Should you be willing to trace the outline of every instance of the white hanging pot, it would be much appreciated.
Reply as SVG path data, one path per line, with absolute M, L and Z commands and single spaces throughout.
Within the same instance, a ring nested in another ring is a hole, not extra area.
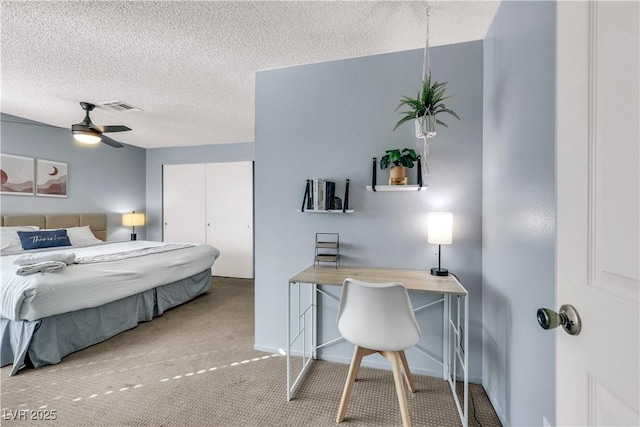
M 415 130 L 417 138 L 430 138 L 436 136 L 437 132 L 435 131 L 435 127 L 436 123 L 435 116 L 430 115 L 426 115 L 415 119 Z
M 423 140 L 423 154 L 421 158 L 423 174 L 427 176 L 430 174 L 427 160 L 429 153 L 428 138 L 432 138 L 437 134 L 435 131 L 435 117 L 430 115 L 417 118 L 414 121 L 415 125 L 416 137 Z

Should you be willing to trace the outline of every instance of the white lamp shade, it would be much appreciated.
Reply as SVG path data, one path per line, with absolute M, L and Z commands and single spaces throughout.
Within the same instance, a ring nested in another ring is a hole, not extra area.
M 125 226 L 143 226 L 145 223 L 145 215 L 141 213 L 132 213 L 122 214 L 122 225 Z
M 433 212 L 428 214 L 428 243 L 443 245 L 452 244 L 452 221 L 453 215 L 449 212 Z

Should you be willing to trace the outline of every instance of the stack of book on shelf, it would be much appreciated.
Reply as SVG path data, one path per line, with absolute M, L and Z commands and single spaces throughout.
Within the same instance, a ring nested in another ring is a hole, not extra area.
M 348 192 L 349 180 L 346 181 L 345 198 L 345 204 L 343 205 L 343 200 L 336 196 L 336 183 L 322 178 L 315 177 L 306 181 L 306 187 L 302 205 L 301 211 L 340 211 L 344 212 L 348 207 Z
M 316 177 L 306 181 L 309 189 L 306 201 L 306 210 L 328 210 L 336 208 L 330 205 L 335 196 L 335 182 Z

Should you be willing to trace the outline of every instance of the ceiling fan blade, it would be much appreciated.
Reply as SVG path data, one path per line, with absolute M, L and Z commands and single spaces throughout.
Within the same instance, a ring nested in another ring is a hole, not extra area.
M 77 124 L 73 124 L 72 127 L 72 131 L 90 131 L 91 129 L 91 127 L 83 123 L 79 123 Z
M 132 130 L 128 127 L 123 125 L 95 125 L 91 128 L 101 133 L 116 132 L 128 131 Z
M 112 147 L 118 148 L 123 147 L 124 147 L 124 145 L 104 135 L 101 135 L 102 141 L 100 141 Z

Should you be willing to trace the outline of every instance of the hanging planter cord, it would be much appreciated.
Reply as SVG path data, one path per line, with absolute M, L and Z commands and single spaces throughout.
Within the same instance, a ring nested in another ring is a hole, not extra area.
M 427 5 L 425 9 L 426 17 L 426 40 L 423 61 L 422 78 L 423 87 L 431 73 L 429 57 L 429 24 L 430 6 Z M 429 170 L 427 160 L 429 153 L 429 149 L 427 141 L 427 136 L 423 134 L 420 138 L 422 138 L 424 143 L 424 156 L 422 156 L 423 167 L 425 175 L 429 175 Z M 421 130 L 424 130 L 424 121 L 427 120 L 431 123 L 434 123 L 431 119 L 431 111 L 426 111 L 425 115 L 418 119 Z M 422 97 L 421 92 L 418 98 Z

